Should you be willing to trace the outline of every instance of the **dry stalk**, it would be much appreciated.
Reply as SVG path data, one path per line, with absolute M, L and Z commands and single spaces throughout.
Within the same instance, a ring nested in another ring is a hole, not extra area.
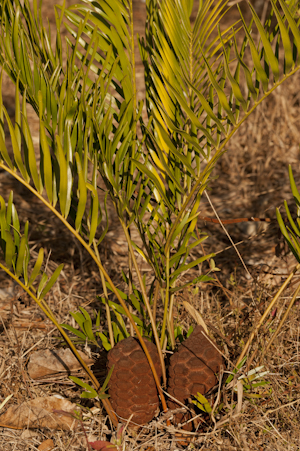
M 257 325 L 256 325 L 249 338 L 242 352 L 237 361 L 236 365 L 238 365 L 246 354 L 255 336 L 258 332 L 261 326 L 269 313 L 277 301 L 280 296 L 292 279 L 300 267 L 300 263 L 298 263 L 292 272 L 286 280 L 282 285 L 274 297 L 265 311 Z

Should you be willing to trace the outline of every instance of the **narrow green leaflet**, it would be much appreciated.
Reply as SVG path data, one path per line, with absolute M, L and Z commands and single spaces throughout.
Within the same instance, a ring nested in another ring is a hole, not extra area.
M 76 231 L 79 231 L 84 213 L 85 213 L 86 204 L 87 200 L 87 191 L 85 179 L 83 174 L 82 167 L 79 155 L 80 154 L 76 153 L 75 156 L 77 167 L 78 180 L 79 196 L 77 209 L 77 213 L 75 223 L 75 227 Z
M 43 177 L 43 182 L 45 186 L 48 199 L 52 205 L 53 199 L 53 181 L 52 164 L 50 150 L 48 143 L 44 121 L 42 119 L 43 104 L 41 90 L 38 93 L 39 104 L 40 122 L 40 137 L 41 159 L 41 166 L 40 170 Z
M 3 107 L 4 114 L 9 128 L 14 155 L 15 162 L 21 173 L 23 178 L 26 182 L 30 182 L 30 178 L 26 170 L 22 159 L 21 150 L 19 146 L 15 130 L 12 124 L 9 116 L 5 108 Z
M 79 308 L 83 314 L 86 320 L 89 320 L 91 323 L 91 318 L 89 314 L 86 309 L 85 309 L 81 306 L 79 306 Z
M 292 48 L 288 31 L 285 26 L 281 16 L 274 0 L 271 0 L 274 11 L 280 28 L 280 32 L 284 49 L 285 61 L 285 74 L 288 74 L 294 65 L 293 55 Z
M 19 83 L 20 81 L 18 76 L 15 91 L 15 132 L 16 138 L 19 148 L 21 148 L 21 127 L 22 129 L 21 122 L 21 115 L 20 102 L 20 98 Z
M 30 287 L 32 285 L 36 278 L 40 273 L 40 272 L 44 257 L 44 252 L 43 248 L 40 248 L 38 255 L 38 257 L 36 261 L 33 269 L 28 282 L 28 287 Z
M 60 325 L 67 330 L 68 330 L 81 339 L 85 342 L 86 340 L 86 335 L 82 332 L 81 332 L 73 327 L 67 324 L 63 323 Z
M 83 314 L 79 312 L 70 312 L 71 315 L 75 320 L 82 330 L 83 330 L 83 324 L 86 319 L 86 316 Z
M 41 182 L 40 175 L 38 174 L 36 158 L 31 134 L 27 119 L 26 102 L 26 90 L 23 96 L 22 108 L 23 126 L 23 135 L 26 143 L 25 148 L 25 153 L 27 153 L 27 156 L 30 170 L 30 174 L 33 180 L 36 190 L 40 193 L 44 190 Z
M 27 241 L 26 236 L 22 236 L 19 247 L 15 273 L 18 278 L 22 274 L 26 256 L 25 254 L 27 250 Z
M 95 342 L 96 342 L 96 339 L 93 332 L 92 327 L 92 323 L 90 319 L 86 319 L 83 323 L 83 326 L 84 332 L 86 336 L 90 341 Z
M 80 379 L 74 376 L 69 376 L 69 380 L 70 379 L 76 384 L 85 389 L 86 391 L 81 394 L 81 397 L 84 398 L 89 398 L 91 399 L 96 398 L 98 397 L 98 393 L 88 384 L 84 382 Z
M 12 206 L 12 223 L 13 227 L 14 239 L 16 246 L 19 247 L 20 237 L 20 224 L 17 212 L 15 207 L 13 203 Z
M 299 24 L 297 24 L 293 18 L 289 9 L 285 1 L 283 0 L 278 0 L 283 10 L 288 23 L 292 33 L 295 40 L 295 42 L 298 52 L 297 59 L 297 63 L 299 66 L 300 62 L 300 39 Z
M 252 38 L 249 30 L 241 13 L 240 11 L 242 21 L 244 26 L 244 29 L 248 39 L 250 46 L 251 53 L 254 65 L 258 75 L 262 83 L 263 88 L 264 92 L 268 92 L 268 86 L 269 80 L 267 75 L 260 62 L 260 57 L 254 42 Z M 238 4 L 239 12 L 240 10 L 239 6 Z
M 108 351 L 111 349 L 111 345 L 108 338 L 102 333 L 100 333 L 98 334 L 100 339 L 101 339 L 102 344 L 105 350 Z
M 113 373 L 115 365 L 113 364 L 109 371 L 107 376 L 103 384 L 102 383 L 101 393 L 104 393 L 108 385 L 110 379 Z
M 18 67 L 21 71 L 21 72 L 24 77 L 24 68 L 22 64 L 22 57 L 19 46 L 19 35 L 18 31 L 19 29 L 20 13 L 20 9 L 21 8 L 17 7 L 15 13 L 13 25 L 12 44 L 13 49 L 14 53 L 17 63 Z
M 14 167 L 12 162 L 9 156 L 5 142 L 3 138 L 3 134 L 4 130 L 3 125 L 2 126 L 3 122 L 2 120 L 0 123 L 0 152 L 2 157 L 9 168 L 13 170 Z M 1 92 L 1 88 L 0 86 L 0 90 Z M 1 102 L 1 98 L 0 100 Z
M 6 220 L 8 228 L 7 229 L 9 232 L 11 229 L 12 212 L 13 200 L 13 192 L 11 191 L 9 195 L 9 198 L 7 203 Z
M 67 163 L 62 146 L 60 140 L 59 136 L 56 136 L 56 140 L 58 153 L 58 158 L 60 174 L 59 197 L 60 203 L 60 207 L 62 214 L 65 218 L 68 216 L 69 212 L 70 199 L 70 195 L 68 187 L 68 170 Z
M 12 268 L 11 267 L 13 263 L 13 258 L 15 254 L 15 245 L 12 237 L 9 231 L 4 231 L 3 237 L 5 241 L 5 261 L 8 268 Z
M 44 271 L 41 277 L 39 285 L 37 291 L 37 297 L 39 298 L 40 295 L 47 282 L 48 278 L 47 274 Z
M 300 195 L 294 180 L 292 169 L 290 164 L 289 166 L 289 177 L 292 193 L 296 202 L 298 207 L 300 207 Z
M 212 408 L 208 400 L 202 394 L 198 392 L 197 395 L 195 395 L 196 400 L 192 400 L 193 404 L 194 404 L 201 410 L 207 413 L 211 413 L 212 412 Z
M 86 186 L 91 192 L 91 204 L 92 202 L 91 211 L 90 226 L 89 241 L 89 245 L 91 245 L 95 237 L 98 225 L 99 204 L 99 203 L 97 190 L 91 184 L 87 183 Z
M 293 232 L 288 226 L 287 229 L 289 233 L 291 238 L 291 242 L 294 250 L 297 255 L 297 259 L 299 262 L 300 258 L 300 244 L 298 236 L 294 233 Z
M 151 260 L 149 260 L 149 259 L 144 252 L 136 243 L 132 241 L 131 243 L 135 250 L 140 254 L 144 261 L 151 265 Z
M 64 265 L 62 264 L 58 266 L 50 278 L 48 282 L 45 287 L 39 295 L 38 297 L 39 299 L 43 299 L 45 296 L 50 290 L 56 281 L 60 274 L 62 270 Z
M 294 231 L 299 237 L 300 235 L 300 231 L 293 219 L 289 209 L 286 201 L 284 201 L 284 205 L 287 215 L 288 220 Z
M 294 246 L 292 240 L 291 240 L 279 210 L 277 207 L 276 211 L 276 215 L 279 226 L 282 234 L 286 240 L 289 246 L 297 261 L 300 262 L 300 256 Z
M 279 71 L 279 63 L 276 57 L 273 52 L 270 41 L 269 40 L 257 14 L 250 2 L 249 6 L 251 10 L 252 14 L 260 35 L 263 45 L 264 51 L 266 55 L 274 76 L 274 77 L 276 83 L 279 79 L 280 72 Z
M 205 261 L 215 256 L 214 252 L 210 254 L 206 255 L 197 259 L 193 261 L 188 264 L 180 266 L 178 269 L 171 274 L 171 280 L 170 282 L 171 284 L 177 279 L 178 275 L 190 269 L 195 266 L 196 266 L 204 261 Z

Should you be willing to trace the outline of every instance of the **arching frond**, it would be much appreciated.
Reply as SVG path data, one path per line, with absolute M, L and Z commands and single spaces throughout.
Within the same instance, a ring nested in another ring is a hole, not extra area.
M 93 142 L 92 137 L 82 125 L 83 117 L 82 106 L 74 107 L 66 118 L 65 127 L 61 127 L 55 141 L 51 139 L 42 118 L 43 104 L 42 93 L 38 94 L 40 117 L 40 158 L 36 159 L 36 150 L 33 143 L 30 125 L 27 118 L 26 101 L 26 90 L 23 95 L 22 113 L 16 108 L 15 123 L 14 127 L 0 97 L 0 145 L 1 167 L 22 180 L 25 186 L 29 187 L 32 181 L 34 186 L 30 188 L 39 195 L 46 195 L 48 199 L 46 202 L 53 208 L 58 207 L 57 200 L 62 217 L 73 219 L 76 230 L 86 237 L 90 246 L 96 236 L 98 227 L 103 217 L 97 190 L 97 163 L 95 155 L 92 162 L 90 161 L 91 149 Z M 4 127 L 5 121 L 7 122 L 12 145 L 12 157 L 4 139 Z M 17 86 L 16 91 L 16 106 L 19 101 L 19 91 Z M 92 171 L 92 177 L 91 181 L 88 176 Z
M 98 78 L 106 66 L 109 69 L 114 68 L 109 95 L 118 110 L 123 100 L 125 101 L 128 109 L 127 113 L 127 117 L 135 118 L 136 98 L 134 49 L 133 34 L 133 20 L 132 3 L 119 0 L 109 1 L 97 1 L 92 2 L 85 0 L 82 4 L 69 7 L 65 12 L 65 17 L 70 21 L 71 25 L 66 24 L 66 28 L 76 40 L 75 44 L 69 44 L 72 48 L 74 57 L 76 56 L 86 66 L 90 83 L 94 73 Z M 94 56 L 95 62 L 93 65 L 88 64 L 92 49 L 90 49 L 90 42 L 94 36 L 97 40 L 98 50 Z
M 180 0 L 147 0 L 148 24 L 146 31 L 146 42 L 140 41 L 140 47 L 146 73 L 148 115 L 153 118 L 148 140 L 151 157 L 155 166 L 162 153 L 169 169 L 169 174 L 158 165 L 162 178 L 169 177 L 170 184 L 175 185 L 175 178 L 188 193 L 201 172 L 201 162 L 209 161 L 213 153 L 222 149 L 230 137 L 255 107 L 281 83 L 299 69 L 299 40 L 300 36 L 296 5 L 300 2 L 271 1 L 272 7 L 270 15 L 265 24 L 261 23 L 254 8 L 249 4 L 252 20 L 248 26 L 241 12 L 239 28 L 243 28 L 245 40 L 239 45 L 236 24 L 220 32 L 219 23 L 228 8 L 226 0 L 201 2 L 195 22 L 191 24 L 190 13 L 190 6 Z M 171 148 L 177 149 L 188 158 L 193 170 L 186 173 L 187 165 L 177 158 Z M 171 167 L 175 171 L 177 167 L 183 168 L 178 174 L 181 180 L 170 176 Z M 253 37 L 253 23 L 256 28 L 259 38 L 257 44 Z M 284 58 L 284 65 L 280 63 L 280 58 Z
M 30 253 L 28 239 L 29 224 L 26 222 L 23 233 L 21 232 L 20 223 L 16 209 L 13 203 L 13 192 L 11 192 L 6 206 L 4 199 L 0 195 L 0 219 L 1 247 L 4 257 L 7 269 L 12 270 L 17 279 L 23 278 L 25 286 L 36 294 L 37 299 L 42 300 L 52 287 L 58 278 L 63 267 L 63 265 L 58 266 L 50 278 L 47 275 L 42 269 L 44 261 L 44 251 L 41 247 L 35 263 L 30 273 L 30 268 L 32 260 Z M 38 287 L 36 281 L 39 276 L 40 281 Z
M 265 25 L 261 23 L 254 8 L 249 4 L 252 20 L 248 26 L 242 14 L 240 23 L 221 31 L 219 25 L 222 18 L 229 8 L 227 0 L 200 2 L 194 25 L 190 17 L 191 5 L 182 0 L 147 0 L 148 24 L 146 31 L 146 41 L 140 40 L 140 47 L 145 69 L 148 115 L 151 121 L 145 130 L 148 155 L 139 166 L 159 194 L 156 200 L 176 215 L 179 222 L 185 218 L 187 205 L 192 208 L 191 202 L 199 189 L 203 190 L 215 162 L 233 134 L 259 103 L 269 95 L 276 87 L 299 69 L 299 24 L 296 1 L 272 0 L 272 9 Z M 258 43 L 253 39 L 253 26 L 257 29 Z M 239 30 L 244 32 L 244 40 L 240 38 Z M 283 65 L 280 58 L 284 59 Z

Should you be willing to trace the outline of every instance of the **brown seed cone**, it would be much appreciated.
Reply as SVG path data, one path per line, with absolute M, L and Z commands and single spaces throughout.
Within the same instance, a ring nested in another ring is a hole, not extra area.
M 146 356 L 138 340 L 134 338 L 130 337 L 121 341 L 113 348 L 109 351 L 107 364 L 108 370 L 114 365 L 114 369 L 109 384 L 109 392 L 111 405 L 117 415 L 124 419 L 128 419 L 133 414 L 131 421 L 140 425 L 145 424 L 152 420 L 159 406 L 159 400 L 157 390 L 152 371 L 149 364 Z M 161 378 L 161 368 L 158 353 L 155 345 L 144 338 L 144 340 L 153 361 L 159 378 Z
M 203 395 L 209 391 L 217 382 L 215 374 L 218 373 L 223 360 L 220 354 L 203 334 L 204 330 L 202 326 L 198 325 L 188 339 L 187 339 L 179 346 L 178 351 L 174 353 L 170 359 L 168 393 L 179 401 L 184 404 L 192 395 L 196 395 L 198 391 Z M 191 416 L 187 413 L 174 415 L 176 423 L 182 423 L 188 420 Z M 170 409 L 175 409 L 180 406 L 170 399 L 168 405 Z M 186 429 L 191 429 L 193 424 L 189 423 Z

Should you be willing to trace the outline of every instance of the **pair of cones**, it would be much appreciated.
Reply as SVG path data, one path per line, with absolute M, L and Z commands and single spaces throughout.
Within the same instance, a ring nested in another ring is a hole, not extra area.
M 155 383 L 150 366 L 138 340 L 131 337 L 120 341 L 108 354 L 108 371 L 114 364 L 114 369 L 109 384 L 110 401 L 115 412 L 121 419 L 126 420 L 132 415 L 131 422 L 140 425 L 145 424 L 151 421 L 159 409 L 159 400 Z M 203 327 L 198 324 L 188 339 L 184 341 L 170 359 L 168 383 L 168 392 L 171 396 L 168 401 L 168 407 L 176 410 L 179 406 L 175 399 L 185 404 L 187 400 L 198 393 L 205 395 L 217 382 L 216 376 L 222 363 L 222 356 L 206 337 Z M 146 345 L 151 356 L 159 378 L 161 378 L 161 368 L 156 346 L 152 343 L 144 339 Z M 189 419 L 189 413 L 180 413 L 175 415 L 175 424 L 182 423 Z

